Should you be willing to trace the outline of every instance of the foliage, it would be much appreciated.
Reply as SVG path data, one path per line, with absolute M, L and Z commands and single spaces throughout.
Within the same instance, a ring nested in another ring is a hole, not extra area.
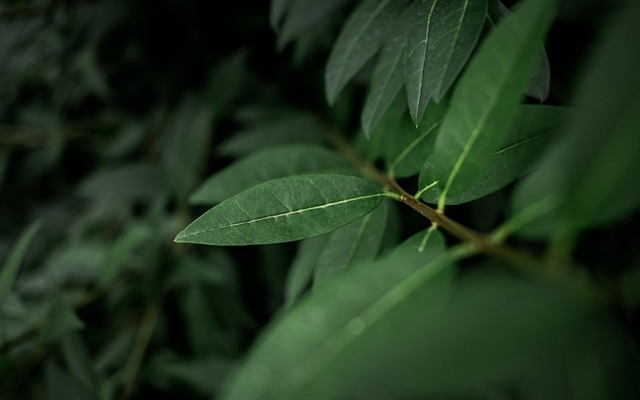
M 123 0 L 61 1 L 0 2 L 0 119 L 0 398 L 127 399 L 131 398 L 318 399 L 502 398 L 507 399 L 632 399 L 639 390 L 640 253 L 637 247 L 640 198 L 635 182 L 640 168 L 640 49 L 630 38 L 640 37 L 640 5 L 633 1 L 520 0 L 503 4 L 497 0 L 280 0 L 232 4 L 223 12 L 215 2 L 128 2 Z

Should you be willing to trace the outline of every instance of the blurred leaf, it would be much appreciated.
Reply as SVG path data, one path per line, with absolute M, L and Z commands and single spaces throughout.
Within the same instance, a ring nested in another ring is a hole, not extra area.
M 76 332 L 71 332 L 63 337 L 60 344 L 63 352 L 66 365 L 73 377 L 89 388 L 93 387 L 93 376 L 92 378 L 93 368 L 89 355 L 88 349 L 82 338 Z
M 203 394 L 212 395 L 219 391 L 222 383 L 228 374 L 232 366 L 231 361 L 218 357 L 200 357 L 189 359 L 181 359 L 174 356 L 167 356 L 157 355 L 149 361 L 147 366 L 145 367 L 144 374 L 149 382 L 154 385 L 160 386 L 167 381 L 176 381 L 184 383 Z
M 366 0 L 358 6 L 344 25 L 330 53 L 325 72 L 325 90 L 329 104 L 333 104 L 343 88 L 349 81 L 364 65 L 368 60 L 376 54 L 391 32 L 395 20 L 402 10 L 407 0 Z
M 372 261 L 378 253 L 384 235 L 388 212 L 388 202 L 384 201 L 375 210 L 361 218 L 330 233 L 325 247 L 317 259 L 317 263 L 314 273 L 314 287 L 322 284 L 332 276 L 336 275 L 345 269 L 357 263 L 363 263 Z
M 295 176 L 273 180 L 254 187 L 226 200 L 205 213 L 177 235 L 175 240 L 180 243 L 194 243 L 216 245 L 236 245 L 265 244 L 292 241 L 315 236 L 328 232 L 365 215 L 379 205 L 384 195 L 376 186 L 360 178 L 333 174 Z
M 326 20 L 339 10 L 345 6 L 348 0 L 327 0 L 323 1 L 307 0 L 292 0 L 284 19 L 281 31 L 279 32 L 277 45 L 278 49 L 282 49 L 291 41 L 297 38 L 302 34 L 312 29 L 321 22 Z M 277 17 L 281 17 L 278 11 Z
M 484 21 L 487 7 L 486 0 L 452 0 L 448 1 L 432 0 L 420 0 L 419 6 L 412 22 L 407 44 L 404 65 L 404 78 L 411 117 L 416 125 L 418 125 L 429 100 L 433 99 L 438 102 L 442 99 L 466 63 L 479 37 Z
M 370 87 L 361 116 L 361 124 L 366 137 L 370 138 L 373 130 L 391 105 L 404 83 L 403 78 L 402 64 L 404 57 L 407 38 L 407 26 L 415 10 L 415 4 L 407 8 L 396 20 L 388 39 L 382 49 L 371 79 Z
M 251 187 L 271 179 L 309 173 L 350 172 L 355 170 L 345 158 L 338 154 L 323 147 L 306 145 L 288 145 L 269 148 L 243 158 L 226 168 L 218 172 L 206 180 L 192 195 L 190 200 L 191 204 L 203 204 L 210 205 L 218 203 Z
M 208 152 L 208 145 L 213 128 L 214 117 L 212 105 L 200 98 L 192 97 L 187 97 L 169 121 L 164 137 L 165 142 L 162 154 L 163 180 L 168 181 L 177 196 L 181 199 L 186 199 L 189 193 L 197 183 Z
M 556 203 L 559 207 L 525 227 L 522 233 L 537 237 L 549 235 L 555 231 L 554 246 L 560 251 L 569 251 L 576 236 L 581 230 L 620 218 L 640 206 L 640 193 L 637 189 L 637 172 L 640 168 L 640 136 L 637 129 L 640 123 L 640 79 L 637 72 L 640 67 L 640 49 L 627 40 L 640 32 L 640 27 L 637 22 L 640 17 L 640 6 L 635 4 L 621 10 L 603 31 L 583 78 L 575 94 L 576 107 L 565 133 L 549 150 L 540 161 L 538 168 L 517 187 L 513 201 L 514 213 L 522 213 L 546 199 L 553 197 L 558 199 Z
M 99 280 L 101 286 L 106 287 L 116 279 L 127 267 L 131 267 L 130 263 L 134 262 L 136 258 L 136 250 L 150 243 L 154 234 L 150 227 L 145 225 L 134 225 L 118 236 L 113 244 L 111 244 L 105 255 L 104 261 L 100 269 Z
M 270 24 L 273 30 L 279 31 L 280 25 L 286 14 L 290 6 L 292 0 L 272 0 L 270 3 L 270 7 L 269 16 Z
M 78 192 L 81 196 L 93 199 L 107 199 L 125 201 L 150 200 L 167 195 L 169 191 L 167 184 L 166 177 L 161 168 L 143 163 L 138 163 L 134 164 L 124 165 L 109 169 L 97 169 L 82 182 L 78 188 Z
M 46 323 L 47 329 L 41 333 L 41 341 L 48 344 L 53 344 L 59 341 L 69 333 L 84 328 L 84 323 L 80 320 L 75 311 L 65 300 L 57 300 L 51 304 Z
M 0 270 L 0 304 L 4 304 L 6 298 L 11 292 L 14 283 L 18 274 L 19 269 L 30 243 L 42 225 L 42 221 L 38 220 L 30 224 L 24 231 L 18 239 L 7 259 L 5 260 L 1 269 Z
M 275 399 L 298 398 L 313 399 L 342 398 L 363 383 L 363 379 L 374 370 L 403 370 L 401 363 L 393 362 L 396 342 L 409 341 L 414 344 L 422 342 L 422 336 L 414 334 L 413 324 L 428 320 L 441 309 L 449 298 L 450 288 L 449 258 L 442 255 L 444 248 L 444 238 L 437 232 L 433 232 L 424 248 L 421 244 L 425 235 L 421 233 L 408 240 L 387 258 L 372 264 L 359 264 L 347 270 L 338 278 L 329 280 L 267 330 L 252 352 L 250 357 L 230 382 L 225 399 Z M 381 378 L 380 382 L 388 383 L 387 379 Z
M 472 201 L 485 196 L 502 188 L 519 178 L 527 172 L 532 162 L 537 158 L 548 142 L 566 122 L 567 116 L 567 111 L 560 107 L 537 105 L 523 105 L 514 125 L 509 131 L 504 141 L 503 147 L 494 153 L 489 166 L 485 173 L 465 190 L 456 195 L 447 197 L 447 204 L 458 204 Z M 421 194 L 421 199 L 428 203 L 436 203 L 441 195 L 439 187 L 435 186 Z M 429 183 L 429 172 L 425 169 L 420 177 L 420 187 L 426 187 Z
M 550 88 L 550 69 L 546 51 L 543 45 L 541 44 L 540 54 L 538 62 L 533 73 L 526 91 L 526 95 L 537 99 L 543 102 L 548 96 Z M 504 17 L 512 12 L 498 0 L 489 0 L 488 5 L 488 20 L 492 27 L 493 27 Z
M 236 133 L 229 139 L 220 144 L 216 150 L 219 155 L 236 157 L 247 155 L 258 150 L 262 150 L 267 147 L 298 144 L 320 145 L 326 138 L 326 129 L 316 117 L 310 114 L 298 111 L 287 110 L 268 113 L 250 121 L 250 125 L 245 129 Z
M 285 285 L 284 298 L 284 306 L 285 310 L 290 309 L 298 300 L 310 284 L 315 268 L 320 257 L 327 244 L 330 234 L 325 234 L 320 236 L 304 239 L 299 242 L 296 254 L 288 273 Z
M 521 3 L 519 8 L 500 23 L 489 35 L 471 61 L 452 95 L 451 106 L 440 127 L 433 154 L 427 161 L 424 168 L 425 178 L 422 182 L 438 182 L 442 193 L 438 202 L 438 208 L 443 209 L 448 197 L 458 195 L 474 183 L 485 171 L 494 154 L 501 146 L 517 115 L 526 85 L 536 60 L 536 50 L 553 18 L 555 0 L 529 0 Z
M 69 400 L 93 400 L 98 398 L 85 385 L 76 379 L 67 372 L 61 369 L 53 360 L 49 360 L 46 365 L 45 370 L 46 398 L 50 400 L 68 399 Z

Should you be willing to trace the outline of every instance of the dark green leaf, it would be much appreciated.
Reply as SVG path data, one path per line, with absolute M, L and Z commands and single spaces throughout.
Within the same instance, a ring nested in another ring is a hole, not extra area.
M 363 384 L 363 378 L 373 370 L 404 370 L 401 363 L 385 363 L 394 358 L 396 341 L 409 341 L 414 344 L 423 343 L 421 332 L 415 332 L 414 324 L 427 321 L 442 308 L 449 297 L 451 274 L 449 257 L 443 257 L 444 239 L 438 232 L 433 232 L 425 245 L 421 244 L 425 236 L 424 232 L 415 236 L 396 249 L 391 256 L 372 264 L 359 264 L 347 270 L 339 277 L 327 281 L 265 333 L 249 359 L 231 382 L 226 399 L 292 399 L 296 398 L 315 399 L 341 398 L 352 388 Z M 384 378 L 379 384 L 389 383 Z
M 281 23 L 287 11 L 290 6 L 292 0 L 272 0 L 270 3 L 270 7 L 269 18 L 271 27 L 276 31 L 278 31 Z
M 19 269 L 28 248 L 35 235 L 42 225 L 42 221 L 35 221 L 25 229 L 25 230 L 18 239 L 16 243 L 8 257 L 4 262 L 0 271 L 0 304 L 2 304 L 11 291 L 12 288 L 18 274 Z
M 255 118 L 248 118 L 249 125 L 244 129 L 238 132 L 228 140 L 222 143 L 216 150 L 220 155 L 237 157 L 247 155 L 255 151 L 262 150 L 268 147 L 296 144 L 321 144 L 326 136 L 326 129 L 317 118 L 310 114 L 298 111 L 284 110 L 261 113 Z
M 420 0 L 408 38 L 404 68 L 404 77 L 410 113 L 414 123 L 418 125 L 429 100 L 440 101 L 453 83 L 464 66 L 479 37 L 484 21 L 487 7 L 486 0 Z
M 150 200 L 169 194 L 169 188 L 166 181 L 166 177 L 162 169 L 151 165 L 143 164 L 132 164 L 130 165 L 124 165 L 111 169 L 97 170 L 80 184 L 78 191 L 81 196 L 94 199 L 106 199 L 126 201 L 145 200 Z
M 347 0 L 326 0 L 322 1 L 310 0 L 292 0 L 284 20 L 281 32 L 279 33 L 277 47 L 280 49 L 284 48 L 289 42 L 297 38 L 302 34 L 310 30 L 322 22 L 326 21 L 331 15 L 346 5 Z M 276 17 L 281 17 L 279 11 Z
M 437 130 L 447 110 L 447 103 L 444 99 L 441 103 L 430 101 L 426 109 L 426 113 L 417 127 L 411 123 L 408 116 L 404 118 L 402 123 L 394 136 L 394 140 L 390 144 L 391 151 L 388 153 L 387 164 L 388 172 L 393 176 L 401 178 L 418 174 L 427 159 L 433 151 L 435 140 Z
M 381 119 L 396 97 L 403 85 L 403 73 L 402 69 L 407 37 L 407 26 L 409 21 L 413 16 L 414 7 L 408 7 L 396 21 L 393 28 L 393 32 L 381 51 L 380 57 L 373 72 L 369 91 L 362 114 L 361 123 L 366 137 L 370 138 L 373 130 Z
M 290 145 L 271 148 L 248 156 L 225 168 L 206 180 L 194 193 L 190 200 L 192 204 L 203 204 L 210 205 L 218 203 L 242 191 L 271 179 L 306 173 L 351 172 L 356 171 L 353 167 L 345 158 L 334 152 L 319 146 L 297 145 Z
M 385 226 L 387 222 L 388 202 L 383 202 L 380 206 L 370 213 L 363 217 L 330 233 L 325 247 L 317 260 L 314 276 L 314 286 L 321 284 L 328 278 L 357 263 L 372 261 L 378 253 L 385 231 Z
M 536 61 L 536 50 L 553 18 L 555 0 L 525 0 L 515 12 L 504 19 L 489 35 L 471 61 L 452 95 L 451 106 L 440 127 L 433 153 L 424 166 L 428 178 L 422 182 L 438 182 L 441 192 L 437 208 L 443 209 L 448 197 L 460 194 L 473 184 L 485 171 L 495 152 L 499 150 L 517 115 L 523 94 Z
M 539 168 L 519 185 L 514 196 L 514 208 L 517 213 L 522 213 L 549 198 L 556 198 L 556 209 L 527 227 L 522 233 L 536 236 L 549 235 L 555 230 L 554 247 L 568 251 L 580 230 L 617 219 L 640 206 L 640 192 L 637 188 L 640 154 L 640 136 L 637 131 L 640 124 L 640 77 L 637 72 L 640 68 L 640 48 L 627 38 L 640 36 L 640 5 L 636 3 L 624 10 L 605 29 L 575 96 L 577 105 L 565 133 L 545 155 L 539 164 Z
M 514 127 L 508 133 L 502 148 L 495 152 L 488 168 L 477 180 L 464 191 L 455 196 L 448 196 L 445 204 L 459 204 L 471 201 L 483 197 L 504 187 L 522 176 L 544 148 L 550 138 L 560 130 L 566 121 L 566 110 L 559 107 L 536 105 L 523 105 Z M 441 195 L 439 187 L 435 186 L 421 194 L 421 199 L 428 203 L 436 203 Z M 430 184 L 428 171 L 424 170 L 420 177 L 420 187 L 425 187 Z
M 296 255 L 291 266 L 286 280 L 284 297 L 285 305 L 285 309 L 289 309 L 294 305 L 305 290 L 310 284 L 313 274 L 319 258 L 323 251 L 329 238 L 329 234 L 319 236 L 302 240 L 299 244 Z
M 349 223 L 365 215 L 378 206 L 384 195 L 378 187 L 360 178 L 333 174 L 295 176 L 273 180 L 247 190 L 225 201 L 208 211 L 177 235 L 176 242 L 218 245 L 236 245 L 265 244 L 292 241 L 323 234 Z
M 395 20 L 404 7 L 405 0 L 365 0 L 353 13 L 345 24 L 332 49 L 327 63 L 325 75 L 325 85 L 328 102 L 333 104 L 341 91 L 348 82 L 362 67 L 370 58 L 374 56 L 387 38 L 392 29 Z

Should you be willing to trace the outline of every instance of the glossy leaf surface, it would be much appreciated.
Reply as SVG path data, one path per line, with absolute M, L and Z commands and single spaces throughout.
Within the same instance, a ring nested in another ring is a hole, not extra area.
M 536 50 L 552 20 L 555 6 L 555 0 L 529 0 L 521 3 L 516 11 L 507 17 L 491 32 L 469 64 L 453 93 L 450 108 L 440 127 L 433 154 L 427 161 L 425 167 L 429 177 L 426 182 L 438 182 L 442 194 L 438 202 L 439 208 L 443 208 L 448 196 L 458 195 L 470 187 L 485 171 L 494 153 L 502 147 L 505 137 L 515 120 L 523 94 L 537 59 Z
M 410 31 L 407 44 L 404 71 L 405 82 L 409 107 L 413 121 L 417 126 L 430 99 L 440 101 L 453 83 L 464 66 L 479 37 L 485 18 L 487 6 L 485 0 L 421 0 Z
M 261 151 L 241 159 L 207 179 L 193 194 L 189 200 L 193 204 L 214 205 L 242 191 L 271 179 L 306 173 L 353 172 L 353 168 L 349 162 L 338 154 L 320 146 L 300 145 L 290 145 L 288 146 L 279 146 Z
M 378 187 L 360 178 L 333 174 L 323 174 L 286 177 L 269 181 L 242 192 L 228 199 L 206 212 L 176 236 L 176 242 L 216 245 L 240 245 L 265 244 L 292 241 L 320 235 L 340 227 L 367 214 L 379 205 L 384 195 Z

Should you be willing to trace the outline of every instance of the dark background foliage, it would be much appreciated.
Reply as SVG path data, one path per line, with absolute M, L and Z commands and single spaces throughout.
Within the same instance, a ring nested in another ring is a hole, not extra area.
M 268 23 L 269 1 L 188 1 L 64 0 L 17 1 L 0 2 L 0 260 L 6 260 L 22 231 L 35 220 L 43 221 L 27 253 L 16 286 L 27 317 L 11 322 L 17 328 L 0 341 L 0 398 L 93 398 L 91 388 L 100 388 L 106 398 L 169 398 L 178 395 L 207 399 L 281 306 L 286 272 L 297 247 L 291 244 L 225 249 L 173 245 L 173 236 L 204 209 L 187 205 L 190 192 L 205 178 L 237 158 L 238 153 L 219 151 L 240 131 L 282 110 L 310 113 L 356 135 L 366 86 L 356 79 L 334 108 L 327 107 L 322 79 L 328 53 L 342 23 L 356 2 L 347 2 L 345 7 L 316 27 L 306 46 L 298 43 L 276 50 L 276 35 Z M 580 65 L 608 9 L 607 1 L 565 2 L 563 13 L 551 30 L 547 50 L 552 72 L 550 104 L 567 104 Z M 577 249 L 577 259 L 588 267 L 612 256 L 624 261 L 619 267 L 597 272 L 614 287 L 625 266 L 640 262 L 638 216 L 621 224 L 587 234 Z M 482 231 L 502 218 L 507 188 L 487 198 L 448 210 L 452 217 Z M 402 239 L 425 226 L 411 210 L 398 211 Z M 639 317 L 637 309 L 634 315 L 619 315 L 631 332 L 638 333 Z M 100 271 L 110 266 L 113 277 Z M 123 168 L 122 174 L 103 175 Z

